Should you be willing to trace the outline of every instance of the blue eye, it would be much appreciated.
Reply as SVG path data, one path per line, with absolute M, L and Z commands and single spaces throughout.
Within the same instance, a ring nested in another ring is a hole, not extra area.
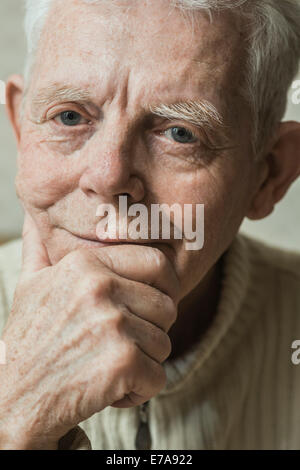
M 82 116 L 78 113 L 74 111 L 67 111 L 60 113 L 60 115 L 59 116 L 62 123 L 67 126 L 75 126 L 79 124 L 81 120 Z
M 191 131 L 188 130 L 182 127 L 175 127 L 168 129 L 166 132 L 166 134 L 170 132 L 171 134 L 171 138 L 175 140 L 176 142 L 184 144 L 187 143 L 192 143 L 196 141 L 197 140 Z

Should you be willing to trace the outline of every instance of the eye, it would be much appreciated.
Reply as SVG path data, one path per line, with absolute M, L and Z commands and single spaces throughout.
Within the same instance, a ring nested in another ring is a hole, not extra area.
M 83 117 L 78 113 L 74 111 L 68 110 L 70 111 L 65 111 L 59 114 L 56 118 L 57 119 L 64 125 L 67 126 L 75 126 L 82 123 Z
M 165 135 L 170 138 L 175 140 L 176 142 L 184 144 L 187 143 L 193 143 L 197 141 L 197 139 L 192 132 L 182 127 L 173 127 L 164 132 Z

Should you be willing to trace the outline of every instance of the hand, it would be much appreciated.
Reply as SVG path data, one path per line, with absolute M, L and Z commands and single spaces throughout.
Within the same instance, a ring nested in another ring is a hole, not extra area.
M 179 287 L 179 283 L 172 265 L 164 254 L 156 248 L 127 244 L 96 249 L 82 249 L 72 252 L 55 265 L 51 266 L 46 249 L 41 242 L 37 228 L 30 216 L 26 215 L 23 234 L 23 256 L 22 271 L 15 295 L 12 309 L 2 336 L 7 348 L 7 365 L 0 370 L 0 447 L 14 449 L 56 449 L 58 440 L 77 424 L 108 406 L 129 407 L 140 405 L 157 394 L 166 384 L 166 376 L 162 364 L 171 352 L 171 343 L 167 333 L 176 320 Z

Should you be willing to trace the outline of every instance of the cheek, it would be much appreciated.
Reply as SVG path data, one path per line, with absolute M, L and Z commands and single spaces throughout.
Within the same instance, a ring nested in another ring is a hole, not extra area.
M 40 209 L 45 209 L 54 204 L 68 193 L 74 188 L 74 183 L 80 178 L 79 174 L 77 175 L 76 168 L 71 160 L 65 157 L 49 152 L 49 148 L 42 142 L 38 140 L 34 133 L 28 132 L 20 147 L 20 152 L 18 158 L 18 170 L 16 180 L 16 187 L 19 198 L 28 206 Z
M 203 194 L 205 218 L 205 225 L 204 229 L 205 241 L 206 246 L 214 251 L 221 253 L 230 243 L 238 230 L 246 213 L 248 189 L 247 188 L 248 184 L 243 176 L 243 172 L 237 171 L 227 172 L 222 173 L 205 184 L 203 183 Z
M 212 167 L 199 169 L 193 174 L 188 175 L 172 182 L 172 201 L 177 202 L 181 205 L 192 204 L 194 208 L 196 204 L 204 204 L 204 246 L 200 249 L 192 251 L 186 250 L 185 243 L 178 244 L 177 257 L 177 271 L 183 283 L 188 285 L 187 289 L 197 284 L 227 248 L 233 239 L 245 215 L 247 203 L 248 188 L 249 184 L 245 168 L 222 168 Z M 196 211 L 193 210 L 193 231 L 202 230 L 203 226 L 200 221 L 195 219 Z M 201 238 L 199 234 L 198 241 Z
M 208 244 L 223 237 L 228 239 L 238 227 L 246 211 L 249 182 L 248 168 L 242 164 L 233 164 L 234 159 L 227 158 L 227 163 L 218 159 L 209 166 L 195 167 L 187 166 L 179 169 L 174 165 L 170 168 L 163 164 L 158 169 L 155 164 L 151 171 L 152 178 L 150 184 L 152 192 L 155 196 L 156 202 L 165 203 L 170 206 L 175 203 L 179 204 L 184 212 L 184 204 L 193 205 L 193 226 L 195 231 L 196 223 L 196 204 L 204 204 L 204 211 L 205 225 L 204 230 L 205 240 Z

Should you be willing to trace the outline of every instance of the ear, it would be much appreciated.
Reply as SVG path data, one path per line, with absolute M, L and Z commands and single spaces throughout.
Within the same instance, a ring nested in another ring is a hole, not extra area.
M 12 75 L 9 79 L 6 85 L 6 110 L 14 131 L 18 145 L 20 141 L 21 113 L 21 109 L 22 99 L 24 91 L 24 81 L 22 76 L 18 75 Z
M 300 175 L 300 123 L 291 121 L 280 124 L 275 144 L 268 154 L 264 157 L 258 167 L 258 174 L 259 186 L 257 191 L 253 198 L 249 211 L 246 215 L 249 219 L 258 220 L 266 217 L 273 212 L 275 206 L 284 196 L 292 184 Z

